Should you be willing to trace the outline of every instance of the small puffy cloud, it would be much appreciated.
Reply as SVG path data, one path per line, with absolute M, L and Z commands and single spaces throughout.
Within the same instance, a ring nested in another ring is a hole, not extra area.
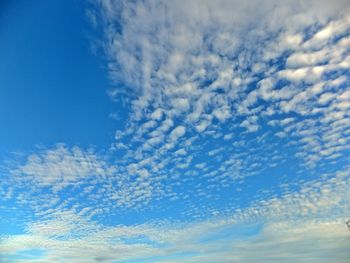
M 184 112 L 188 111 L 190 106 L 188 99 L 184 98 L 174 98 L 173 100 L 172 98 L 171 104 L 174 108 L 175 111 Z
M 240 126 L 245 128 L 248 132 L 255 132 L 259 129 L 259 125 L 257 124 L 258 118 L 257 116 L 250 116 L 250 117 L 243 121 L 240 125 Z
M 350 28 L 350 20 L 347 16 L 345 19 L 336 20 L 330 22 L 313 35 L 314 36 L 303 45 L 308 48 L 318 48 L 334 38 L 342 34 L 344 34 L 344 32 Z
M 324 53 L 326 52 L 322 50 L 316 52 L 308 53 L 302 52 L 294 53 L 288 57 L 286 63 L 288 67 L 303 67 L 316 65 L 324 63 L 328 58 L 328 54 Z
M 186 132 L 186 128 L 183 126 L 177 126 L 177 127 L 173 129 L 169 135 L 169 139 L 171 142 L 175 142 L 176 141 L 183 136 L 184 136 L 185 132 Z
M 296 83 L 300 82 L 304 82 L 313 83 L 319 80 L 325 70 L 326 69 L 322 66 L 316 66 L 312 67 L 303 67 L 295 69 L 286 69 L 279 72 L 279 76 L 288 80 L 292 82 L 296 82 Z
M 187 153 L 185 149 L 180 149 L 178 150 L 173 154 L 181 156 L 185 156 Z
M 281 37 L 281 44 L 291 49 L 295 49 L 299 47 L 303 40 L 303 35 L 299 34 L 288 34 L 290 35 L 285 35 Z
M 325 92 L 327 93 L 324 93 L 319 97 L 318 102 L 323 105 L 328 103 L 330 101 L 336 97 L 336 94 L 329 92 Z
M 229 108 L 227 107 L 223 107 L 221 108 L 216 109 L 213 111 L 213 115 L 220 121 L 223 122 L 229 118 L 231 117 L 231 112 Z
M 344 91 L 344 92 L 340 94 L 338 98 L 341 100 L 350 100 L 350 90 L 346 90 L 348 91 Z
M 196 131 L 200 133 L 204 131 L 205 131 L 206 128 L 210 125 L 211 121 L 207 120 L 202 120 L 202 121 L 198 123 L 195 127 Z
M 152 111 L 151 117 L 152 118 L 150 119 L 159 120 L 162 118 L 163 113 L 161 109 L 160 108 L 156 109 L 153 113 Z

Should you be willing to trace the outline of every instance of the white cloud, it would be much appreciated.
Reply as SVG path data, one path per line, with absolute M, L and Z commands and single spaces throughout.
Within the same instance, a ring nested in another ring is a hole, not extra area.
M 310 53 L 306 53 L 302 52 L 294 53 L 290 56 L 288 58 L 286 62 L 287 66 L 290 67 L 297 67 L 310 66 L 324 63 L 328 58 L 328 54 L 327 54 L 322 50 L 320 51 Z
M 162 116 L 162 110 L 159 108 L 155 110 L 151 115 L 151 119 L 160 120 Z
M 172 130 L 169 136 L 170 141 L 174 142 L 178 140 L 180 137 L 184 136 L 185 132 L 186 132 L 186 128 L 183 126 L 177 126 L 176 128 Z
M 318 100 L 319 103 L 323 105 L 324 104 L 326 104 L 334 98 L 335 98 L 336 95 L 335 94 L 330 92 L 325 92 L 327 93 L 322 94 Z
M 39 151 L 39 153 L 31 154 L 23 164 L 10 172 L 20 180 L 30 178 L 36 185 L 43 187 L 48 186 L 60 190 L 65 187 L 75 183 L 85 178 L 89 178 L 101 176 L 107 176 L 114 172 L 114 167 L 109 167 L 104 159 L 97 155 L 91 150 L 85 151 L 77 147 L 69 148 L 62 144 L 58 144 L 55 148 L 46 150 Z
M 189 103 L 188 99 L 184 98 L 176 98 L 172 100 L 171 103 L 174 106 L 175 110 L 179 110 L 181 112 L 186 112 L 188 111 L 190 106 Z
M 343 85 L 346 78 L 341 75 L 342 80 L 330 79 L 325 80 L 326 76 L 339 70 L 344 70 L 348 64 L 348 48 L 350 43 L 347 34 L 349 26 L 348 15 L 349 8 L 345 1 L 326 2 L 302 1 L 288 1 L 282 4 L 275 0 L 267 1 L 262 7 L 258 1 L 245 2 L 221 0 L 214 4 L 210 1 L 193 1 L 159 2 L 149 1 L 132 3 L 107 1 L 100 2 L 105 31 L 104 45 L 109 61 L 110 74 L 116 82 L 121 82 L 134 88 L 128 90 L 133 110 L 130 116 L 130 126 L 137 135 L 135 140 L 140 142 L 142 136 L 149 138 L 150 142 L 143 142 L 146 147 L 136 150 L 138 158 L 142 158 L 156 141 L 159 152 L 172 151 L 174 147 L 171 143 L 163 147 L 161 141 L 173 141 L 166 129 L 144 129 L 143 125 L 149 121 L 165 119 L 177 126 L 183 126 L 189 134 L 192 130 L 205 136 L 218 136 L 220 129 L 229 123 L 235 122 L 237 117 L 242 120 L 240 126 L 250 132 L 258 132 L 265 122 L 264 118 L 279 118 L 279 114 L 297 114 L 296 118 L 314 118 L 316 114 L 321 114 L 326 119 L 330 119 L 330 114 L 325 107 L 342 110 L 348 110 L 348 103 L 327 104 L 332 96 L 339 96 L 338 91 L 330 87 L 335 80 L 334 85 Z M 314 153 L 306 153 L 302 147 L 297 155 L 308 162 L 312 159 L 315 164 L 322 159 Z M 291 131 L 281 131 L 280 135 L 291 136 L 292 123 L 284 126 Z M 293 140 L 302 139 L 301 132 L 294 132 Z M 153 128 L 159 125 L 153 122 Z
M 75 258 L 77 262 L 86 262 L 92 259 L 110 261 L 136 260 L 146 262 L 157 256 L 159 262 L 178 261 L 177 255 L 183 255 L 180 262 L 210 262 L 214 261 L 227 262 L 258 262 L 262 260 L 270 262 L 329 262 L 330 257 L 340 263 L 347 262 L 349 255 L 347 241 L 349 233 L 345 224 L 346 212 L 349 208 L 350 200 L 347 191 L 350 183 L 349 170 L 339 171 L 336 175 L 324 175 L 325 180 L 302 184 L 297 192 L 286 192 L 280 197 L 275 197 L 259 202 L 244 210 L 237 209 L 230 216 L 218 217 L 209 220 L 178 224 L 163 222 L 157 222 L 126 226 L 108 226 L 99 224 L 84 216 L 84 211 L 78 212 L 71 209 L 53 209 L 44 213 L 38 222 L 27 223 L 27 230 L 25 234 L 2 237 L 0 252 L 3 256 L 13 255 L 24 250 L 39 249 L 45 252 L 39 260 L 46 261 L 53 261 Z
M 257 120 L 258 120 L 257 116 L 251 116 L 245 120 L 241 123 L 241 126 L 247 129 L 247 131 L 252 132 L 254 132 L 258 130 L 259 129 L 259 125 L 257 125 Z
M 350 20 L 347 16 L 343 19 L 329 22 L 329 24 L 322 28 L 317 32 L 316 32 L 314 36 L 303 45 L 308 48 L 318 48 L 323 45 L 328 41 L 342 34 L 347 31 L 350 27 Z
M 123 94 L 132 110 L 124 130 L 116 132 L 114 148 L 105 158 L 93 151 L 60 145 L 51 150 L 43 150 L 33 154 L 10 172 L 15 177 L 1 188 L 1 194 L 33 209 L 35 215 L 56 215 L 30 224 L 25 235 L 7 237 L 0 248 L 4 254 L 37 247 L 47 249 L 46 261 L 72 258 L 85 262 L 92 259 L 109 261 L 159 257 L 159 261 L 172 261 L 161 257 L 185 255 L 182 262 L 256 262 L 263 259 L 269 262 L 289 261 L 294 262 L 331 262 L 322 252 L 327 251 L 340 262 L 346 262 L 349 250 L 341 244 L 345 239 L 340 224 L 349 208 L 349 176 L 347 172 L 314 176 L 316 164 L 320 170 L 340 168 L 341 163 L 336 161 L 350 150 L 348 77 L 344 73 L 349 65 L 348 4 L 344 1 L 286 1 L 268 0 L 262 4 L 255 0 L 247 2 L 237 1 L 117 1 L 103 0 L 99 2 L 105 37 L 103 42 L 108 60 L 109 75 L 119 90 L 109 92 L 115 98 Z M 167 211 L 162 202 L 182 202 L 177 211 L 188 220 L 216 215 L 213 220 L 185 225 L 147 224 L 131 226 L 105 226 L 91 220 L 108 215 L 117 218 L 126 211 Z M 298 180 L 300 173 L 310 174 L 305 183 L 297 181 L 299 190 L 258 189 L 256 193 L 244 192 L 250 178 L 257 175 L 280 180 Z M 262 230 L 242 241 L 232 238 L 220 238 L 220 234 L 238 223 L 248 222 L 255 219 L 263 223 Z M 298 158 L 296 174 L 275 177 L 268 169 L 287 163 L 295 163 L 294 155 Z M 251 205 L 238 208 L 240 190 L 249 197 Z M 21 195 L 16 191 L 16 187 L 29 190 Z M 223 204 L 221 210 L 214 205 L 220 200 Z M 311 244 L 313 248 L 306 252 L 302 250 Z M 128 87 L 121 91 L 120 82 Z M 274 248 L 275 256 L 269 254 Z

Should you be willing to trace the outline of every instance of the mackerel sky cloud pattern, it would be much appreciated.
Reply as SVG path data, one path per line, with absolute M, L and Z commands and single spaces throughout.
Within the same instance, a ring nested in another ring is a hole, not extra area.
M 0 189 L 1 205 L 0 220 L 19 229 L 19 233 L 0 232 L 0 262 L 58 262 L 70 260 L 77 262 L 325 262 L 347 263 L 350 257 L 349 236 L 345 222 L 350 216 L 350 74 L 350 5 L 347 1 L 277 0 L 253 1 L 220 0 L 130 1 L 96 0 L 85 6 L 85 16 L 98 36 L 93 38 L 90 44 L 103 62 L 109 81 L 108 95 L 114 106 L 111 116 L 120 124 L 111 137 L 108 147 L 97 145 L 77 145 L 60 141 L 53 145 L 33 147 L 33 151 L 14 154 L 2 161 Z

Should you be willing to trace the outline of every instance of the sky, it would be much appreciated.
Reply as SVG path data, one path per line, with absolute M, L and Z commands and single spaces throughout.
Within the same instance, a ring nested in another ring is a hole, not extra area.
M 0 4 L 0 262 L 224 262 L 348 263 L 350 256 L 350 232 L 345 223 L 350 217 L 350 6 L 345 0 L 326 1 L 322 0 L 255 0 L 247 1 L 231 0 L 119 1 L 115 0 L 5 1 Z

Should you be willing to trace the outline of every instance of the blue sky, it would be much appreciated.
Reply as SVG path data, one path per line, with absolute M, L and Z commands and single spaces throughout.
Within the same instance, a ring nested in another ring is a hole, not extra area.
M 350 6 L 344 1 L 285 1 L 267 0 L 263 5 L 257 0 L 244 3 L 235 0 L 203 1 L 119 1 L 107 0 L 85 1 L 20 1 L 5 1 L 0 4 L 0 186 L 0 260 L 6 262 L 169 262 L 327 262 L 346 263 L 349 257 L 349 234 L 345 222 L 350 216 L 350 162 L 350 74 Z
M 107 147 L 113 134 L 113 130 L 118 124 L 112 121 L 108 116 L 113 109 L 113 105 L 106 95 L 108 84 L 102 60 L 92 54 L 89 41 L 92 33 L 85 14 L 84 3 L 80 1 L 65 1 L 58 3 L 43 1 L 37 1 L 33 4 L 26 1 L 6 1 L 2 4 L 1 27 L 1 57 L 3 62 L 1 66 L 1 121 L 2 125 L 1 134 L 1 152 L 24 149 L 29 150 L 36 144 L 51 145 L 62 141 L 72 144 L 80 144 L 85 145 L 94 144 Z

